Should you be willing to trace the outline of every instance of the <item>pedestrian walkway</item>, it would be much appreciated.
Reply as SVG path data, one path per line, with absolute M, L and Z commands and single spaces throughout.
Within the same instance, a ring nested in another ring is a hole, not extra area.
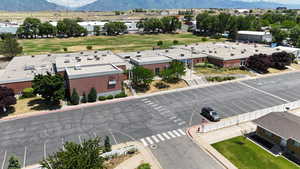
M 144 98 L 143 100 L 142 98 L 142 102 L 143 102 L 154 109 L 162 116 L 166 118 L 171 121 L 172 121 L 178 125 L 181 126 L 185 124 L 186 124 L 186 122 L 177 116 L 175 115 L 177 114 L 173 113 L 165 107 L 165 106 L 154 103 L 153 101 L 148 98 Z
M 182 79 L 183 79 L 187 82 L 189 86 L 196 86 L 203 85 L 208 83 L 205 78 L 206 77 L 202 76 L 196 75 L 194 71 L 190 69 L 187 68 L 186 71 L 186 73 L 183 77 L 182 75 Z
M 152 146 L 150 145 L 156 144 L 160 142 L 166 141 L 177 137 L 185 136 L 187 134 L 181 129 L 176 129 L 178 130 L 174 130 L 165 132 L 151 136 L 140 139 L 140 140 L 143 144 L 143 145 L 147 147 L 148 146 Z

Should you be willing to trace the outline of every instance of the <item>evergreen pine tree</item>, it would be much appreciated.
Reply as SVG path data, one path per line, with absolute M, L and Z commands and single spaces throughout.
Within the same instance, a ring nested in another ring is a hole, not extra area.
M 83 92 L 82 99 L 81 98 L 81 103 L 87 103 L 87 99 L 86 94 L 87 93 Z
M 104 144 L 105 150 L 105 152 L 110 152 L 111 150 L 110 138 L 107 136 L 106 135 Z
M 8 168 L 6 169 L 21 169 L 21 166 L 18 159 L 16 157 L 12 156 L 11 156 L 9 160 Z
M 75 88 L 74 87 L 71 97 L 71 104 L 76 105 L 80 104 L 79 103 L 80 98 Z
M 95 88 L 92 88 L 89 93 L 88 96 L 88 102 L 96 102 L 97 98 L 97 92 Z

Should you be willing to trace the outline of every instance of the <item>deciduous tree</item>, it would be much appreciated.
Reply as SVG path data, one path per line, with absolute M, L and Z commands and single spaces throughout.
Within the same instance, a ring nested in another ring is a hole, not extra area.
M 6 111 L 9 107 L 10 106 L 16 104 L 16 100 L 14 92 L 12 89 L 6 87 L 0 86 L 0 112 L 6 112 Z

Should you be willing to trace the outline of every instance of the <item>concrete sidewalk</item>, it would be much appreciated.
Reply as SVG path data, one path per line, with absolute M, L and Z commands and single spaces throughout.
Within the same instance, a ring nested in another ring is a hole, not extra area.
M 150 149 L 149 148 L 142 145 L 142 143 L 138 142 L 128 142 L 116 145 L 115 145 L 111 148 L 116 149 L 126 146 L 131 145 L 137 146 L 138 152 L 140 153 L 130 158 L 118 165 L 115 169 L 133 169 L 137 168 L 140 164 L 144 163 L 148 163 L 151 165 L 151 169 L 162 169 L 161 165 L 152 153 Z
M 188 129 L 188 134 L 193 140 L 201 148 L 205 151 L 224 167 L 226 169 L 236 169 L 238 168 L 234 165 L 220 153 L 215 149 L 211 146 L 211 144 L 225 140 L 242 135 L 256 130 L 256 126 L 255 124 L 251 122 L 246 122 L 248 123 L 243 123 L 235 126 L 227 127 L 229 128 L 224 128 L 210 132 L 206 133 L 198 133 L 198 128 L 201 126 L 194 126 Z

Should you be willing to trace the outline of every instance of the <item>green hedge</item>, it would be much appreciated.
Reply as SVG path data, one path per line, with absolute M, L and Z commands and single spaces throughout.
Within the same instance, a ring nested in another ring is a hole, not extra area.
M 225 81 L 232 80 L 236 79 L 236 77 L 230 76 L 220 77 L 222 76 L 217 76 L 213 77 L 206 77 L 206 80 L 210 82 L 220 82 Z
M 34 91 L 34 89 L 32 88 L 27 88 L 23 89 L 22 93 L 22 97 L 25 98 L 30 98 L 35 96 Z

